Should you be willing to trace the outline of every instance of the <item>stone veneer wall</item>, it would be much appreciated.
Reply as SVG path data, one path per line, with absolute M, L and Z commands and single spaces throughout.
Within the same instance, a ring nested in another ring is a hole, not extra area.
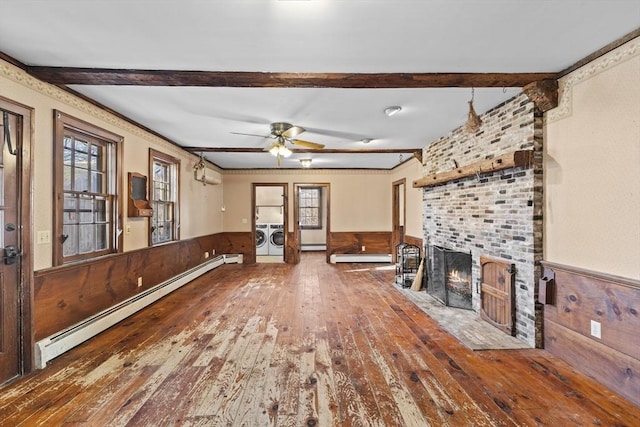
M 540 271 L 539 262 L 542 258 L 542 125 L 542 116 L 525 94 L 521 94 L 482 115 L 483 125 L 477 133 L 469 134 L 462 126 L 423 149 L 424 175 L 452 170 L 454 161 L 461 167 L 483 159 L 488 159 L 516 150 L 534 150 L 534 164 L 530 167 L 510 169 L 457 180 L 423 189 L 423 228 L 425 245 L 436 245 L 472 254 L 473 309 L 480 310 L 480 255 L 505 260 L 516 265 L 516 336 L 531 345 L 541 346 L 540 310 L 536 308 L 537 287 Z

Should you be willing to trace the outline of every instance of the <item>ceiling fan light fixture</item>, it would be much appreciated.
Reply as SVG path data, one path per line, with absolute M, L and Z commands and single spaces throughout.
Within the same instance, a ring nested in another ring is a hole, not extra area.
M 281 145 L 279 148 L 279 153 L 281 156 L 286 158 L 287 157 L 291 156 L 292 153 L 290 149 L 288 149 L 285 145 Z
M 279 145 L 275 144 L 269 149 L 269 153 L 274 156 L 277 156 L 279 153 Z
M 396 114 L 402 110 L 402 107 L 400 106 L 389 106 L 384 109 L 384 113 L 388 116 L 390 117 Z
M 292 151 L 283 144 L 274 144 L 269 150 L 270 154 L 276 157 L 287 157 L 291 156 L 292 152 Z
M 303 168 L 310 168 L 312 161 L 312 159 L 308 158 L 306 159 L 300 159 L 300 163 Z

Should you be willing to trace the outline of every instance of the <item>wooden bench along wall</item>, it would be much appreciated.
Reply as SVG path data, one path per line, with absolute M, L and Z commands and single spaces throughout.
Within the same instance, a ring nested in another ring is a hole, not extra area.
M 541 289 L 547 303 L 544 307 L 544 323 L 545 349 L 568 362 L 578 370 L 590 376 L 624 396 L 636 404 L 640 404 L 640 281 L 618 277 L 552 263 L 544 261 L 544 278 L 540 285 L 544 287 L 546 282 L 547 289 Z M 600 323 L 601 338 L 592 336 L 591 321 Z
M 37 271 L 34 275 L 34 337 L 37 341 L 67 328 L 123 301 L 128 298 L 159 284 L 206 261 L 205 252 L 209 252 L 211 258 L 215 249 L 215 254 L 238 253 L 250 257 L 253 252 L 251 243 L 251 233 L 220 233 L 103 257 L 94 260 Z M 137 277 L 143 277 L 142 287 L 137 286 Z

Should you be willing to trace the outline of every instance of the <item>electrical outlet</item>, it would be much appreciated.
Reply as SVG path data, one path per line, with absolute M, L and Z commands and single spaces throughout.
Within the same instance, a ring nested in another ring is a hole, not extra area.
M 205 251 L 204 256 L 205 259 L 208 259 L 210 255 L 208 251 Z
M 137 278 L 137 285 L 138 287 L 142 287 L 143 281 L 143 280 L 141 276 Z
M 212 255 L 215 255 L 216 254 L 216 250 L 214 248 L 212 251 Z
M 362 246 L 361 249 L 362 252 L 365 252 L 365 246 Z
M 599 339 L 601 339 L 601 323 L 597 321 L 591 320 L 591 335 Z

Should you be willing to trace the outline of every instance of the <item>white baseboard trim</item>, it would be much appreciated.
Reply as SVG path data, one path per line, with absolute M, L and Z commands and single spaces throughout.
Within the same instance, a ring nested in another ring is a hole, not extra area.
M 353 263 L 369 262 L 378 263 L 392 263 L 392 258 L 391 254 L 332 254 L 330 257 L 330 263 L 344 263 L 348 262 Z
M 302 244 L 301 247 L 301 251 L 326 251 L 327 247 L 326 244 Z

